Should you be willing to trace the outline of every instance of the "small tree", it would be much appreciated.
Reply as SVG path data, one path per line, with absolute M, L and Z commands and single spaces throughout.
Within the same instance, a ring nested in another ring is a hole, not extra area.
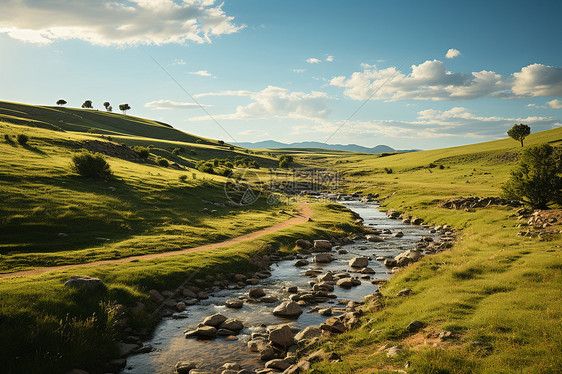
M 542 144 L 525 150 L 520 161 L 519 165 L 511 174 L 511 176 L 507 183 L 502 186 L 504 198 L 520 200 L 536 208 L 543 209 L 556 202 L 562 202 L 562 178 L 558 175 L 562 173 L 562 163 L 560 158 L 560 154 L 556 153 L 553 147 L 548 144 Z
M 522 148 L 523 146 L 523 142 L 526 137 L 530 134 L 531 130 L 529 126 L 524 124 L 518 124 L 520 125 L 515 124 L 511 129 L 507 131 L 508 135 L 515 140 L 520 141 L 521 145 Z
M 282 168 L 288 168 L 293 162 L 293 157 L 289 155 L 284 155 L 280 157 L 279 162 L 279 167 Z
M 90 100 L 86 100 L 82 105 L 81 107 L 85 109 L 89 109 L 93 108 L 92 103 L 92 101 Z
M 126 111 L 131 109 L 132 108 L 128 105 L 130 104 L 121 104 L 120 103 L 119 108 L 123 113 L 124 114 L 126 114 Z
M 112 112 L 112 106 L 111 105 L 106 108 L 106 109 L 108 112 Z
M 108 108 L 111 108 L 111 106 L 109 102 L 107 101 L 103 103 L 104 108 L 105 106 L 106 111 L 112 111 Z
M 225 144 L 226 143 L 222 140 L 219 140 L 218 143 L 220 146 L 224 146 Z
M 56 105 L 58 105 L 62 106 L 68 103 L 63 99 L 59 99 L 56 103 Z

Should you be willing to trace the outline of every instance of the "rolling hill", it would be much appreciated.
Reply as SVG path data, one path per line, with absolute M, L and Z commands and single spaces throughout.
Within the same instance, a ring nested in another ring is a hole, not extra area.
M 234 143 L 234 144 L 244 148 L 255 149 L 290 149 L 297 148 L 314 149 L 335 150 L 362 153 L 381 153 L 404 152 L 411 152 L 415 150 L 402 150 L 398 151 L 386 145 L 378 145 L 374 147 L 366 147 L 354 144 L 343 145 L 341 144 L 329 144 L 311 141 L 309 142 L 283 143 L 272 140 L 265 140 L 267 141 L 253 142 L 244 142 Z

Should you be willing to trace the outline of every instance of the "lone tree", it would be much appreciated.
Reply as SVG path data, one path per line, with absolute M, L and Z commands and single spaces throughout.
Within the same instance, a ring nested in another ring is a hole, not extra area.
M 68 104 L 66 103 L 68 102 L 63 99 L 59 99 L 56 103 L 56 105 L 58 105 L 62 106 L 66 104 Z
M 530 134 L 531 130 L 529 126 L 524 124 L 518 124 L 520 125 L 515 124 L 511 129 L 507 131 L 508 135 L 515 140 L 520 141 L 521 145 L 522 148 L 523 146 L 523 142 L 526 137 Z
M 111 106 L 109 102 L 107 101 L 103 103 L 104 108 L 105 106 L 106 111 L 111 111 L 107 108 L 111 108 Z
M 293 157 L 290 155 L 284 155 L 280 157 L 279 162 L 279 167 L 282 168 L 288 168 L 293 162 Z
M 89 109 L 93 108 L 92 103 L 92 101 L 91 100 L 87 100 L 82 104 L 82 108 Z
M 126 114 L 126 111 L 131 109 L 132 108 L 128 105 L 130 104 L 121 104 L 120 103 L 119 108 L 123 113 L 124 114 Z
M 512 172 L 509 180 L 502 186 L 504 198 L 519 200 L 532 206 L 539 209 L 546 209 L 550 204 L 562 202 L 562 168 L 562 164 L 560 153 L 556 152 L 554 148 L 548 144 L 541 144 L 525 150 L 523 154 L 518 167 Z

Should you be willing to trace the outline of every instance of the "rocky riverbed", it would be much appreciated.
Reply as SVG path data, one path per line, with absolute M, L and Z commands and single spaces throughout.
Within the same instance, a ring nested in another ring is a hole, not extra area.
M 391 211 L 388 215 L 379 211 L 373 202 L 345 201 L 345 205 L 359 215 L 372 233 L 355 235 L 337 243 L 321 240 L 310 243 L 304 240 L 297 241 L 298 254 L 280 258 L 275 255 L 269 258 L 277 261 L 256 274 L 236 276 L 234 282 L 216 282 L 215 287 L 208 289 L 192 286 L 164 296 L 155 291 L 154 298 L 161 298 L 165 316 L 149 341 L 131 344 L 133 354 L 128 357 L 122 373 L 219 373 L 228 374 L 298 372 L 297 348 L 308 340 L 340 333 L 353 326 L 361 314 L 360 307 L 366 297 L 376 294 L 378 286 L 400 267 L 419 260 L 422 256 L 449 248 L 454 234 L 448 227 L 428 227 L 414 217 L 407 217 Z

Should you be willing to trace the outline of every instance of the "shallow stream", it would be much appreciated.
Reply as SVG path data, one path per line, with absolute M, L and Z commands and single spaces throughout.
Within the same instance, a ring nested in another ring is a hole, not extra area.
M 312 279 L 303 275 L 307 269 L 318 269 L 323 273 L 330 271 L 337 273 L 351 270 L 348 263 L 353 257 L 370 257 L 369 266 L 377 272 L 368 280 L 362 279 L 362 285 L 349 289 L 335 288 L 334 293 L 339 297 L 317 305 L 322 308 L 331 307 L 346 307 L 338 304 L 338 300 L 343 299 L 361 301 L 365 296 L 373 293 L 378 287 L 370 282 L 375 279 L 388 279 L 390 274 L 381 261 L 374 260 L 379 256 L 393 257 L 406 250 L 414 248 L 421 238 L 430 235 L 428 228 L 404 224 L 397 220 L 390 219 L 373 204 L 354 201 L 341 202 L 362 217 L 365 226 L 381 230 L 388 229 L 393 232 L 402 231 L 405 236 L 398 238 L 383 234 L 384 242 L 375 243 L 362 240 L 343 246 L 348 254 L 338 254 L 337 249 L 331 252 L 334 261 L 325 265 L 318 265 L 312 262 L 313 254 L 307 258 L 312 264 L 302 267 L 294 267 L 295 260 L 286 260 L 271 265 L 271 277 L 260 280 L 259 287 L 263 288 L 267 295 L 277 296 L 280 301 L 272 304 L 255 304 L 245 303 L 242 309 L 230 309 L 225 306 L 225 301 L 247 294 L 249 288 L 258 286 L 249 286 L 244 289 L 234 290 L 225 289 L 211 294 L 209 298 L 186 308 L 187 319 L 164 318 L 157 327 L 151 340 L 144 342 L 155 348 L 152 352 L 133 355 L 127 358 L 127 365 L 121 374 L 173 373 L 175 364 L 180 361 L 197 362 L 198 368 L 214 371 L 227 362 L 237 362 L 245 369 L 263 368 L 264 363 L 259 359 L 259 353 L 251 352 L 246 345 L 251 333 L 263 324 L 270 325 L 290 322 L 272 315 L 272 310 L 290 295 L 285 291 L 288 286 L 296 286 L 304 290 L 310 289 L 309 283 Z M 237 341 L 227 341 L 221 337 L 207 341 L 184 338 L 184 331 L 188 328 L 195 328 L 205 317 L 219 312 L 229 318 L 236 318 L 243 322 L 246 327 L 238 336 Z M 298 319 L 289 321 L 299 328 L 320 324 L 328 318 L 315 313 L 305 313 L 313 307 L 306 307 Z

